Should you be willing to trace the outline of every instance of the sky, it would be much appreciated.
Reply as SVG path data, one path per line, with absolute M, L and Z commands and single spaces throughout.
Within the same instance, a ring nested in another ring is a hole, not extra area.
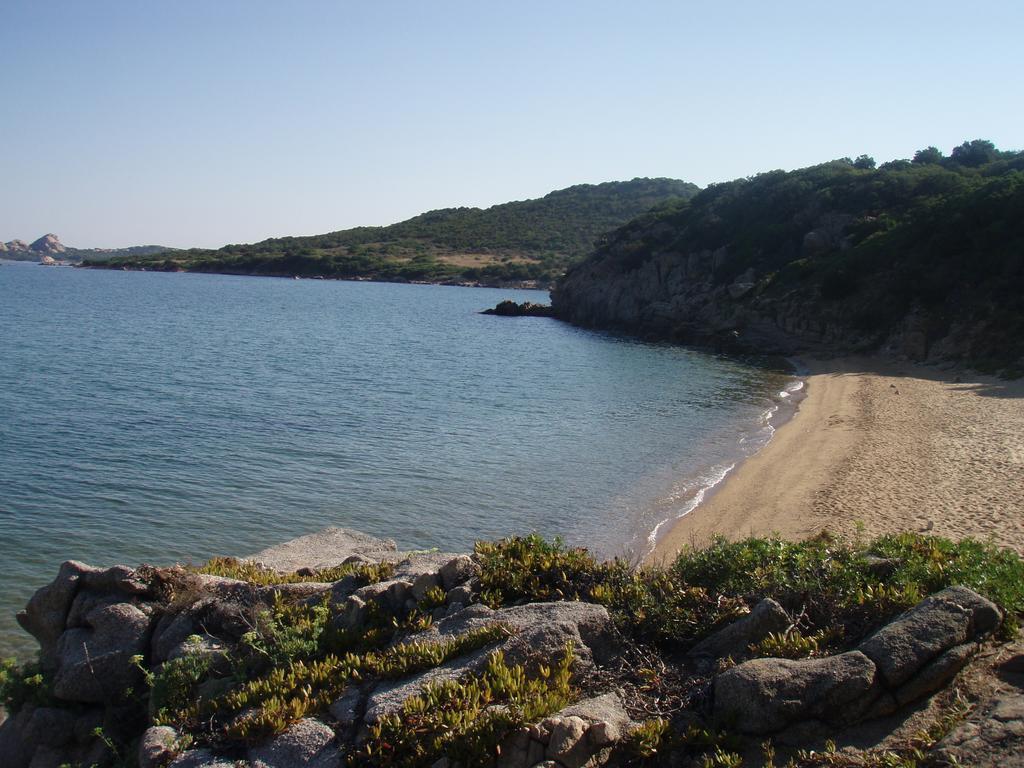
M 74 247 L 118 247 L 143 244 L 208 247 L 399 221 L 429 209 L 533 198 L 573 184 L 665 175 L 704 185 L 779 168 L 799 168 L 838 157 L 868 154 L 883 162 L 934 144 L 945 152 L 968 139 L 987 138 L 1003 149 L 1024 149 L 1024 57 L 1020 47 L 1024 2 L 866 1 L 855 2 L 587 0 L 290 2 L 254 0 L 0 0 L 0 240 L 36 238 L 50 231 Z

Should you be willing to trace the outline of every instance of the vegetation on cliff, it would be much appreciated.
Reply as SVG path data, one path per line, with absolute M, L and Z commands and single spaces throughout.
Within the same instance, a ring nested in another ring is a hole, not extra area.
M 65 629 L 103 652 L 77 671 L 73 647 L 51 646 L 37 665 L 0 667 L 0 699 L 13 716 L 1 752 L 38 717 L 102 722 L 96 754 L 108 764 L 137 751 L 141 732 L 159 737 L 157 766 L 190 749 L 187 765 L 216 765 L 212 752 L 239 757 L 304 723 L 331 745 L 323 765 L 427 766 L 446 756 L 450 765 L 486 765 L 501 753 L 514 766 L 538 749 L 556 750 L 580 717 L 548 718 L 574 701 L 612 688 L 636 721 L 624 732 L 606 718 L 570 744 L 572 755 L 614 753 L 619 765 L 658 765 L 703 756 L 704 765 L 740 765 L 740 742 L 719 712 L 722 691 L 709 711 L 710 688 L 742 659 L 816 659 L 821 665 L 853 657 L 868 665 L 866 637 L 923 598 L 954 585 L 969 585 L 1001 608 L 976 595 L 969 639 L 995 630 L 1010 636 L 1024 607 L 1024 564 L 1016 554 L 977 542 L 904 534 L 856 544 L 824 535 L 798 543 L 761 538 L 685 551 L 669 567 L 634 570 L 621 561 L 597 562 L 588 552 L 530 536 L 478 544 L 473 557 L 460 556 L 404 582 L 402 570 L 357 558 L 330 570 L 278 574 L 254 564 L 220 558 L 199 569 L 98 570 L 76 565 L 36 599 L 26 624 L 48 639 L 54 636 L 40 621 L 81 622 L 85 611 L 113 611 L 123 599 L 151 618 L 140 645 L 113 645 L 80 629 Z M 832 760 L 819 753 L 794 756 L 792 765 L 909 765 L 954 724 L 950 721 L 906 750 Z M 93 665 L 114 663 L 119 684 L 96 698 Z M 949 646 L 928 637 L 917 668 Z M 939 616 L 963 617 L 965 608 L 938 601 Z M 977 645 L 956 645 L 960 665 Z M 66 619 L 55 601 L 67 600 L 76 606 Z M 526 751 L 513 759 L 516 738 Z M 117 626 L 118 643 L 130 642 Z M 862 695 L 879 696 L 876 684 Z
M 539 199 L 507 203 L 484 209 L 464 207 L 431 211 L 386 227 L 362 227 L 315 236 L 275 238 L 248 245 L 229 245 L 217 250 L 191 250 L 133 258 L 116 258 L 95 266 L 102 266 L 242 274 L 438 282 L 481 282 L 492 283 L 531 281 L 547 284 L 563 273 L 567 266 L 587 254 L 601 235 L 659 204 L 693 195 L 699 188 L 686 182 L 660 178 L 575 186 L 550 193 Z
M 947 158 L 932 146 L 908 160 L 891 161 L 876 168 L 872 158 L 844 159 L 792 172 L 774 171 L 710 186 L 695 196 L 641 216 L 605 238 L 593 255 L 572 269 L 553 293 L 556 312 L 569 320 L 687 339 L 727 333 L 785 350 L 816 343 L 834 349 L 874 349 L 894 337 L 912 357 L 964 358 L 992 369 L 1017 363 L 1024 355 L 1024 153 L 999 151 L 989 141 L 977 140 L 956 147 Z

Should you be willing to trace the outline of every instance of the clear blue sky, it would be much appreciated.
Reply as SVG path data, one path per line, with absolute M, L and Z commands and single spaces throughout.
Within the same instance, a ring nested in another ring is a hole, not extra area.
M 536 196 L 576 183 L 661 175 L 706 183 L 865 153 L 885 161 L 933 144 L 946 152 L 966 139 L 987 138 L 1006 150 L 1024 146 L 1024 56 L 1021 52 L 1024 3 L 1008 2 L 763 2 L 558 2 L 554 0 L 374 2 L 1 0 L 0 22 L 0 239 L 32 239 L 51 230 L 76 247 L 145 244 L 216 246 L 278 235 L 318 233 L 363 224 L 387 224 L 435 207 L 491 204 Z

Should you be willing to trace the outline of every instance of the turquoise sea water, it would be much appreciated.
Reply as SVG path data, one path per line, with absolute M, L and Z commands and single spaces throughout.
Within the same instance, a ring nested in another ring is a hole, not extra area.
M 12 618 L 34 589 L 50 580 L 65 558 L 98 564 L 198 562 L 214 554 L 242 554 L 333 524 L 395 538 L 401 547 L 462 549 L 479 539 L 535 530 L 591 547 L 602 555 L 642 554 L 656 525 L 688 508 L 699 491 L 771 434 L 765 418 L 788 379 L 723 358 L 579 329 L 543 318 L 506 319 L 477 314 L 502 299 L 546 301 L 540 292 L 429 286 L 84 270 L 3 263 L 0 274 L 0 655 L 32 647 Z

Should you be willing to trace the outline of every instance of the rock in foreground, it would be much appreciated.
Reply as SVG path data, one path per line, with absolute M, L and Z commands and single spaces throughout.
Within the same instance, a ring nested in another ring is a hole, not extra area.
M 55 768 L 64 764 L 114 766 L 131 752 L 141 768 L 219 768 L 243 764 L 257 768 L 421 765 L 514 768 L 681 764 L 722 748 L 721 724 L 734 723 L 734 735 L 773 736 L 814 731 L 835 733 L 855 722 L 889 715 L 944 688 L 990 639 L 1004 618 L 999 607 L 967 587 L 949 587 L 926 598 L 878 628 L 828 652 L 793 632 L 804 617 L 784 595 L 740 602 L 733 596 L 671 580 L 680 572 L 640 573 L 529 537 L 479 545 L 473 554 L 403 553 L 391 542 L 340 529 L 330 529 L 262 552 L 253 560 L 217 559 L 200 568 L 96 568 L 68 561 L 51 584 L 39 590 L 18 619 L 41 642 L 40 670 L 3 687 L 14 711 L 0 727 L 0 767 Z M 1006 695 L 950 733 L 942 748 L 956 758 L 982 743 L 1018 739 L 1020 698 Z M 771 648 L 812 658 L 772 658 Z M 864 579 L 878 578 L 865 558 Z

